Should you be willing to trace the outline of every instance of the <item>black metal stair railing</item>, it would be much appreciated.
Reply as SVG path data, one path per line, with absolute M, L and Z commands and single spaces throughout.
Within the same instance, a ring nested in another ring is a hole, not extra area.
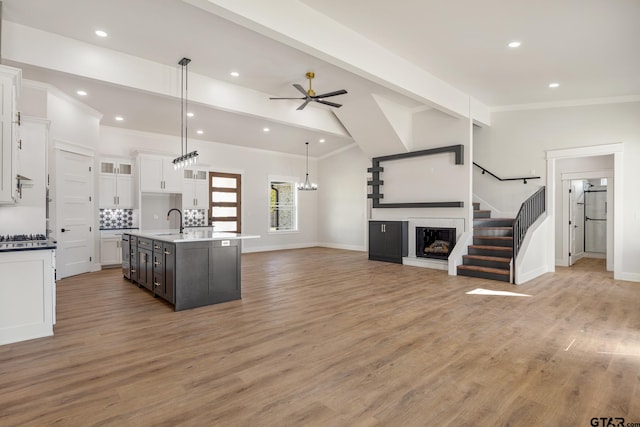
M 522 204 L 518 213 L 513 223 L 513 259 L 515 260 L 518 254 L 523 241 L 528 229 L 546 210 L 546 191 L 544 186 L 539 189 Z M 515 281 L 515 273 L 514 275 L 514 283 Z
M 474 162 L 473 161 L 473 165 L 474 165 L 480 169 L 481 169 L 482 173 L 483 174 L 487 173 L 493 177 L 500 181 L 517 181 L 522 180 L 524 184 L 527 184 L 527 180 L 538 179 L 542 178 L 539 176 L 520 177 L 510 178 L 501 178 L 485 168 Z

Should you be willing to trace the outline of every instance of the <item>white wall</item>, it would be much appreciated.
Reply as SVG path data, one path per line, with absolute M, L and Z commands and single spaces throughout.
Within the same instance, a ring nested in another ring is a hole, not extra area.
M 287 232 L 273 233 L 269 232 L 269 195 L 268 176 L 273 175 L 297 177 L 300 182 L 305 178 L 305 157 L 197 140 L 189 138 L 189 148 L 199 151 L 199 164 L 206 165 L 213 171 L 236 173 L 242 174 L 242 233 L 261 235 L 260 239 L 244 240 L 243 247 L 244 252 L 294 248 L 314 246 L 318 243 L 317 229 L 318 217 L 318 192 L 300 192 L 298 198 L 298 232 Z M 98 151 L 99 156 L 134 157 L 135 151 L 163 154 L 174 157 L 181 147 L 179 137 L 133 131 L 119 128 L 102 126 Z M 318 172 L 318 161 L 309 157 L 309 168 L 311 180 Z
M 384 197 L 380 202 L 439 202 L 460 201 L 464 202 L 464 208 L 378 208 L 372 210 L 372 219 L 388 220 L 414 218 L 462 218 L 465 222 L 465 230 L 469 230 L 472 212 L 471 199 L 471 181 L 472 151 L 471 126 L 468 119 L 455 118 L 435 110 L 428 110 L 413 115 L 413 126 L 412 151 L 462 144 L 464 148 L 464 165 L 456 165 L 454 155 L 450 153 L 424 156 L 381 163 L 386 170 L 380 174 L 385 183 L 381 188 Z
M 616 189 L 621 188 L 623 232 L 621 270 L 619 278 L 640 281 L 640 239 L 640 199 L 636 186 L 640 179 L 640 170 L 638 163 L 640 154 L 640 102 L 594 105 L 521 111 L 493 112 L 490 128 L 476 129 L 474 139 L 474 158 L 481 165 L 504 176 L 516 176 L 533 171 L 542 177 L 535 185 L 546 185 L 546 170 L 545 151 L 599 145 L 620 142 L 624 143 L 622 185 L 616 185 Z M 510 197 L 505 195 L 509 189 L 506 185 L 503 191 L 489 191 L 482 186 L 482 181 L 478 180 L 474 184 L 474 192 L 490 198 L 489 202 L 498 205 L 509 202 L 515 205 L 522 202 L 520 195 Z
M 51 137 L 53 141 L 64 141 L 75 145 L 79 145 L 96 150 L 99 139 L 99 134 L 100 116 L 90 113 L 88 109 L 79 103 L 70 101 L 67 97 L 59 94 L 50 92 L 47 101 L 47 117 L 51 122 Z
M 357 145 L 352 145 L 347 149 L 321 159 L 319 165 L 318 214 L 318 239 L 322 246 L 364 251 L 368 250 L 366 244 L 367 198 L 366 171 L 371 162 Z

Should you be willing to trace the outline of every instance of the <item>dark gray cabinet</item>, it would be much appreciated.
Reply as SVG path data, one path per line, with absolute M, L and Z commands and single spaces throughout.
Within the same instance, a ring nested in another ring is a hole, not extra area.
M 137 243 L 137 278 L 136 282 L 140 285 L 152 291 L 152 277 L 153 273 L 152 252 L 152 240 L 139 237 Z
M 173 304 L 176 311 L 239 299 L 241 298 L 241 241 L 236 239 L 194 241 L 173 243 L 131 235 L 126 235 L 129 239 L 131 257 L 130 266 L 130 277 L 133 282 L 152 291 L 154 297 L 160 297 Z
M 408 221 L 369 221 L 369 260 L 383 261 L 397 263 L 402 263 L 402 258 L 408 256 Z
M 176 276 L 175 307 L 176 311 L 233 300 L 241 299 L 241 279 L 240 275 L 241 267 L 240 240 L 215 240 L 180 244 L 176 248 Z
M 153 241 L 153 292 L 154 296 L 158 296 L 174 304 L 175 296 L 175 244 L 158 241 Z

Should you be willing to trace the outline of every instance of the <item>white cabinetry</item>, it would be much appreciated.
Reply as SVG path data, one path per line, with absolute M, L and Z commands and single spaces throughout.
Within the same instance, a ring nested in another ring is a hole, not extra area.
M 0 253 L 0 319 L 0 345 L 53 335 L 53 326 L 55 322 L 55 250 L 27 250 Z
M 100 242 L 100 262 L 102 266 L 113 265 L 120 265 L 122 262 L 122 247 L 121 245 L 122 233 L 118 233 L 116 234 L 102 234 Z
M 103 159 L 100 161 L 99 190 L 100 188 L 99 205 L 101 209 L 132 209 L 134 206 L 133 189 L 133 180 L 132 176 L 133 170 L 133 164 L 131 160 Z
M 209 197 L 208 174 L 208 170 L 184 169 L 182 205 L 183 209 L 209 209 Z
M 14 203 L 16 198 L 17 180 L 17 148 L 18 128 L 20 124 L 20 114 L 17 110 L 17 101 L 19 96 L 21 84 L 21 70 L 4 66 L 0 66 L 0 100 L 1 104 L 0 113 L 0 204 Z
M 175 170 L 172 163 L 172 159 L 167 157 L 147 155 L 140 155 L 138 161 L 140 168 L 140 192 L 169 193 L 182 193 L 182 170 Z

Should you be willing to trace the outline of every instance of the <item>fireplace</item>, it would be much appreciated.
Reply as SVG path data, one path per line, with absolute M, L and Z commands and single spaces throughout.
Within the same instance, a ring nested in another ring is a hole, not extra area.
M 456 239 L 456 228 L 416 227 L 416 256 L 425 258 L 448 259 L 449 256 L 455 245 Z

